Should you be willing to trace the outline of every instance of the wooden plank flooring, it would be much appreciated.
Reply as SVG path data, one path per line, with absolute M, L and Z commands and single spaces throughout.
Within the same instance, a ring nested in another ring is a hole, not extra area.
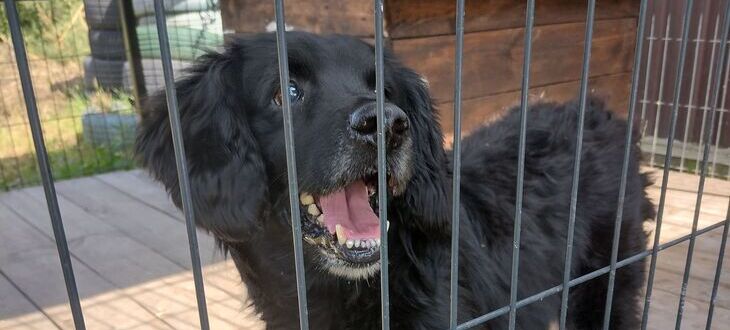
M 181 213 L 172 205 L 163 189 L 139 170 L 64 181 L 57 184 L 59 199 L 88 329 L 198 329 L 197 313 L 185 227 Z M 33 187 L 0 194 L 0 329 L 72 329 L 73 325 L 42 188 Z M 245 303 L 246 292 L 233 265 L 216 250 L 213 239 L 204 232 L 198 231 L 212 329 L 262 329 L 263 325 Z M 683 329 L 704 328 L 722 232 L 720 227 L 697 238 L 687 296 Z M 660 253 L 650 316 L 650 329 L 673 328 L 688 245 L 686 241 Z M 672 172 L 669 182 L 661 241 L 666 242 L 690 233 L 699 177 Z M 708 178 L 699 218 L 699 229 L 721 221 L 727 216 L 730 182 Z M 730 323 L 730 260 L 725 260 L 713 326 L 719 329 Z M 658 203 L 661 172 L 652 171 L 656 182 L 650 189 L 650 197 Z

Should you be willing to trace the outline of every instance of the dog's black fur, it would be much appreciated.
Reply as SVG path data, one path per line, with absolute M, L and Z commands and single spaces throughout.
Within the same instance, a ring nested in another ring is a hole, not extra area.
M 206 55 L 176 84 L 197 224 L 213 233 L 234 260 L 257 311 L 271 329 L 297 329 L 298 318 L 286 174 L 282 112 L 272 98 L 279 86 L 275 36 L 268 34 L 232 41 L 223 52 Z M 389 198 L 389 254 L 391 325 L 393 329 L 442 329 L 448 327 L 451 196 L 451 153 L 443 148 L 443 136 L 424 80 L 385 53 L 386 102 L 403 110 L 408 115 L 410 144 L 403 144 L 411 154 L 403 193 Z M 462 153 L 459 295 L 459 319 L 460 323 L 509 304 L 519 133 L 519 110 L 512 110 L 498 121 L 477 130 L 463 140 Z M 350 37 L 287 33 L 291 74 L 304 91 L 304 98 L 292 105 L 300 188 L 311 192 L 331 190 L 344 183 L 331 181 L 333 162 L 344 156 L 335 152 L 337 143 L 352 143 L 339 127 L 357 104 L 374 102 L 374 54 L 371 46 Z M 518 299 L 561 284 L 568 223 L 578 104 L 533 104 L 528 112 L 519 274 Z M 591 98 L 587 107 L 573 250 L 572 277 L 609 265 L 627 123 L 605 110 L 602 102 Z M 304 243 L 307 291 L 311 329 L 380 329 L 380 293 L 379 274 L 359 281 L 338 277 L 324 270 L 314 246 Z M 163 184 L 179 207 L 180 196 L 164 94 L 158 93 L 146 101 L 137 143 L 138 153 L 144 166 Z M 649 178 L 639 173 L 639 152 L 634 143 L 630 159 L 618 258 L 630 256 L 643 250 L 647 241 L 642 222 L 653 217 L 653 208 L 644 191 Z M 643 283 L 644 262 L 638 262 L 618 270 L 612 310 L 612 329 L 631 329 L 637 326 L 637 300 Z M 574 287 L 570 293 L 569 326 L 574 329 L 596 329 L 601 325 L 606 295 L 607 275 Z M 518 329 L 544 329 L 559 316 L 560 294 L 518 309 Z M 367 145 L 357 144 L 357 162 L 375 167 L 375 151 Z M 506 329 L 508 320 L 505 315 L 487 323 L 484 328 Z

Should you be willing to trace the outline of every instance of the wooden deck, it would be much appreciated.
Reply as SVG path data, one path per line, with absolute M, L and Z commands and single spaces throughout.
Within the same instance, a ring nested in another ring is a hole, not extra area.
M 181 214 L 169 201 L 162 188 L 140 171 L 112 173 L 57 183 L 59 199 L 88 329 L 198 329 L 197 314 L 185 227 Z M 34 187 L 0 194 L 0 329 L 69 329 L 73 326 L 42 188 Z M 212 329 L 262 329 L 262 324 L 245 304 L 246 293 L 231 262 L 225 260 L 215 248 L 211 237 L 199 231 L 199 238 L 209 312 Z M 722 232 L 721 227 L 698 238 L 694 256 L 683 325 L 686 330 L 704 328 L 707 310 Z M 674 325 L 688 242 L 660 252 L 650 319 L 650 329 L 669 329 Z M 698 176 L 671 173 L 661 242 L 665 242 L 689 233 L 694 210 Z M 730 182 L 708 179 L 700 213 L 700 229 L 726 218 Z M 730 324 L 730 260 L 726 260 L 713 325 L 718 330 Z M 661 175 L 655 175 L 657 181 L 651 189 L 652 198 L 658 200 Z

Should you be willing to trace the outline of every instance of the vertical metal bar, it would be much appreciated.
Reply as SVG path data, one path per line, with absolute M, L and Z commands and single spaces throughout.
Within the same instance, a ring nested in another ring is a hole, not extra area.
M 651 75 L 651 65 L 653 57 L 652 58 L 654 40 L 656 39 L 655 34 L 655 15 L 652 15 L 650 31 L 650 36 L 648 37 L 649 43 L 647 53 L 647 60 L 645 76 L 644 80 L 644 84 L 643 97 L 641 102 L 642 104 L 640 119 L 639 123 L 641 128 L 641 137 L 644 138 L 645 121 L 646 109 L 648 104 L 650 103 L 648 99 L 649 83 L 649 79 Z M 650 161 L 649 166 L 653 168 L 653 164 Z M 642 38 L 644 36 L 639 36 Z M 642 144 L 644 142 L 639 142 Z
M 721 137 L 723 132 L 721 128 L 722 128 L 724 121 L 723 122 L 724 113 L 729 109 L 725 108 L 728 89 L 728 78 L 730 75 L 730 57 L 726 57 L 725 67 L 725 71 L 723 87 L 723 91 L 722 98 L 716 110 L 720 112 L 718 120 L 718 125 L 715 142 L 715 147 L 713 153 L 712 167 L 711 168 L 710 176 L 714 177 L 717 166 L 717 157 L 720 146 Z
M 381 309 L 382 329 L 387 330 L 390 325 L 389 302 L 389 288 L 387 222 L 387 193 L 386 176 L 387 172 L 386 163 L 385 135 L 384 88 L 383 27 L 383 0 L 374 0 L 375 29 L 375 48 L 376 90 L 377 134 L 378 190 L 381 245 L 380 244 L 381 267 L 380 280 L 381 278 Z
M 510 293 L 509 330 L 515 329 L 516 322 L 518 282 L 520 241 L 522 214 L 523 191 L 524 187 L 524 172 L 526 141 L 527 121 L 527 116 L 529 97 L 529 85 L 532 45 L 532 35 L 534 22 L 535 6 L 535 0 L 527 0 L 525 30 L 524 51 L 521 93 L 520 130 L 518 157 L 518 167 L 516 189 L 515 218 L 513 232 L 512 261 L 511 272 Z
M 670 126 L 667 142 L 667 146 L 664 163 L 663 177 L 660 195 L 655 236 L 645 300 L 642 322 L 642 330 L 645 330 L 648 322 L 648 315 L 650 304 L 656 267 L 658 248 L 660 237 L 662 220 L 666 198 L 666 193 L 669 176 L 669 169 L 671 164 L 673 145 L 677 120 L 677 116 L 682 89 L 682 81 L 689 37 L 689 30 L 693 5 L 693 0 L 687 0 L 685 5 L 684 12 L 681 45 L 673 91 L 674 95 L 671 113 Z
M 283 119 L 285 140 L 289 193 L 294 251 L 299 313 L 300 329 L 304 330 L 309 329 L 307 299 L 301 226 L 298 191 L 298 184 L 291 107 L 290 99 L 286 96 L 282 98 Z M 277 46 L 280 84 L 281 91 L 285 94 L 289 89 L 289 80 L 288 53 L 286 41 L 286 32 L 283 0 L 275 0 L 275 11 Z
M 587 7 L 585 38 L 584 36 L 583 62 L 579 95 L 580 102 L 577 123 L 576 146 L 574 157 L 572 182 L 568 229 L 568 234 L 566 244 L 563 279 L 563 289 L 561 299 L 560 322 L 560 329 L 566 329 L 569 293 L 568 283 L 571 277 L 572 261 L 572 252 L 573 246 L 577 206 L 577 199 L 580 175 L 580 168 L 582 151 L 585 115 L 588 90 L 590 61 L 593 33 L 593 29 L 595 18 L 595 0 L 589 0 Z
M 126 54 L 126 58 L 129 65 L 129 72 L 131 87 L 135 101 L 135 105 L 139 105 L 142 97 L 146 95 L 146 89 L 144 84 L 143 73 L 141 62 L 141 56 L 139 46 L 139 41 L 137 36 L 134 11 L 133 6 L 131 1 L 118 1 L 118 8 L 120 16 L 120 22 Z
M 30 127 L 46 199 L 57 249 L 60 261 L 72 315 L 76 329 L 85 329 L 85 325 L 71 259 L 53 180 L 53 176 L 46 148 L 39 116 L 25 47 L 24 43 L 16 4 L 14 0 L 4 0 L 7 18 L 19 74 Z
M 163 0 L 154 0 L 154 6 L 165 84 L 165 91 L 174 150 L 178 177 L 189 246 L 200 324 L 201 329 L 209 329 L 209 325 L 201 264 L 199 255 L 197 235 L 195 224 L 195 216 L 192 201 L 183 136 L 178 108 L 175 84 L 173 74 L 172 62 Z
M 661 109 L 663 104 L 664 87 L 666 67 L 666 63 L 670 39 L 671 16 L 669 16 L 666 23 L 664 40 L 664 46 L 662 58 L 659 87 L 659 94 L 657 98 L 655 120 L 651 151 L 650 162 L 653 166 L 655 162 L 656 148 L 658 137 Z
M 710 120 L 706 131 L 700 178 L 695 205 L 694 215 L 685 266 L 675 327 L 676 330 L 679 330 L 682 321 L 687 290 L 696 238 L 696 235 L 700 213 L 710 151 L 711 139 L 714 127 L 716 111 L 718 104 L 718 100 L 719 92 L 722 81 L 723 62 L 726 55 L 728 31 L 730 27 L 730 1 L 726 2 L 725 18 L 723 26 L 718 60 L 715 69 L 715 84 L 713 89 L 709 84 L 707 87 L 712 89 L 712 94 L 710 98 L 713 105 L 710 111 Z
M 707 83 L 704 106 L 701 108 L 702 112 L 702 118 L 700 134 L 699 145 L 703 145 L 704 141 L 705 134 L 705 126 L 707 114 L 707 111 L 711 110 L 710 103 L 715 101 L 710 99 L 710 95 L 711 87 L 714 71 L 710 70 L 707 79 Z M 712 45 L 710 63 L 715 63 L 716 48 L 717 44 L 721 42 L 718 39 L 718 29 L 720 25 L 720 17 L 718 14 L 716 20 L 713 38 L 710 42 Z M 694 159 L 698 160 L 700 159 L 702 148 L 698 148 L 696 158 Z M 699 169 L 696 165 L 694 172 L 697 173 Z
M 617 265 L 619 242 L 623 217 L 623 212 L 627 182 L 628 171 L 633 143 L 633 130 L 636 102 L 638 91 L 639 74 L 641 70 L 641 58 L 643 49 L 643 38 L 640 37 L 644 34 L 648 0 L 643 0 L 640 8 L 637 35 L 637 44 L 635 49 L 631 93 L 630 97 L 627 121 L 627 128 L 625 138 L 624 151 L 616 215 L 614 226 L 608 285 L 607 286 L 607 295 L 604 309 L 603 330 L 609 329 Z M 650 69 L 647 65 L 647 74 Z M 652 30 L 654 23 L 652 20 Z
M 706 324 L 706 330 L 710 330 L 712 323 L 715 305 L 717 300 L 717 296 L 723 264 L 724 259 L 725 251 L 727 244 L 728 237 L 730 230 L 730 201 L 729 201 L 725 219 L 723 229 L 722 237 L 720 247 L 718 253 L 718 259 L 714 277 L 712 290 Z
M 456 32 L 455 69 L 454 104 L 453 163 L 452 192 L 452 214 L 451 261 L 450 288 L 450 329 L 455 330 L 458 324 L 458 274 L 460 211 L 460 189 L 461 167 L 461 132 L 462 80 L 463 46 L 464 32 L 465 0 L 457 0 L 456 21 Z
M 699 57 L 699 52 L 702 35 L 703 21 L 703 15 L 700 14 L 697 26 L 697 35 L 695 41 L 695 47 L 692 70 L 689 95 L 686 107 L 687 111 L 683 136 L 683 142 L 680 157 L 679 171 L 684 173 L 684 165 L 689 132 L 689 130 L 692 120 L 691 116 L 693 106 L 694 94 L 696 83 L 696 76 Z

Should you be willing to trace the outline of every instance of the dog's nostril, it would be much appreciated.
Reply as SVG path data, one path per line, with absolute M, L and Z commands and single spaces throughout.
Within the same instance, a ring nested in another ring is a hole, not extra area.
M 377 124 L 376 117 L 370 116 L 354 116 L 356 117 L 360 117 L 351 123 L 351 127 L 357 132 L 363 135 L 367 135 L 376 133 L 377 129 Z
M 395 119 L 392 125 L 392 132 L 395 134 L 402 134 L 406 131 L 407 131 L 409 127 L 409 123 L 407 119 L 399 117 Z

